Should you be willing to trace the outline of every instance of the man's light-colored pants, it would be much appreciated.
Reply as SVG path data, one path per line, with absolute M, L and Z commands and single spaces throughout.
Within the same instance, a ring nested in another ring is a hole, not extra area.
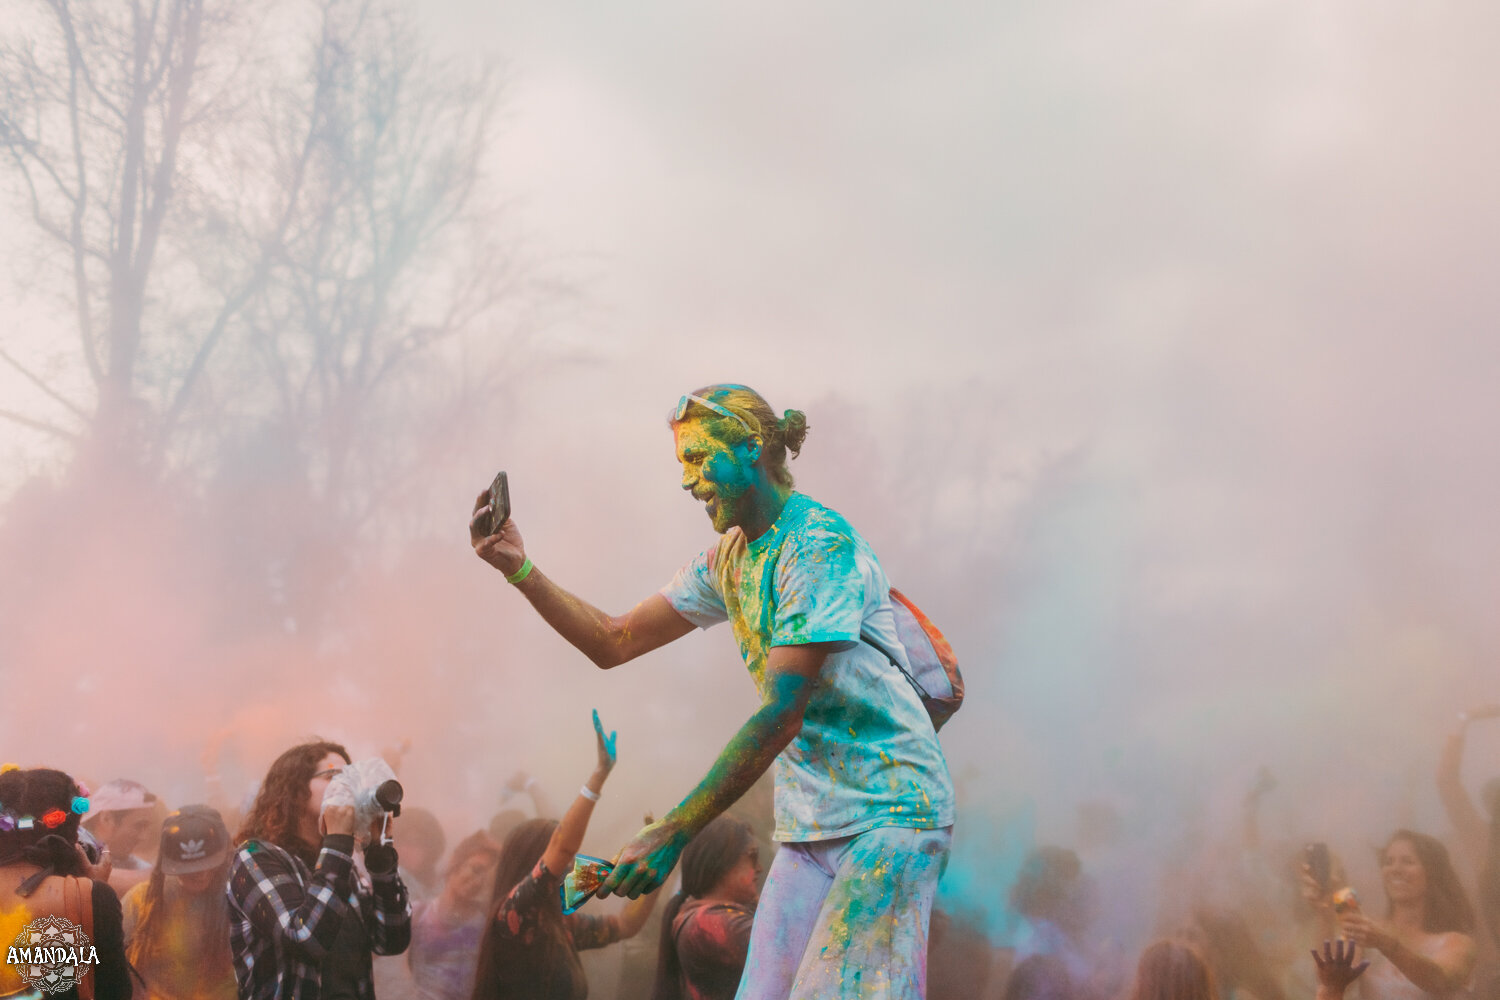
M 927 942 L 930 912 L 939 877 L 951 845 L 951 827 L 928 831 L 885 826 L 853 836 L 833 840 L 783 844 L 771 867 L 757 909 L 745 971 L 736 1000 L 887 1000 L 920 1000 L 925 996 Z

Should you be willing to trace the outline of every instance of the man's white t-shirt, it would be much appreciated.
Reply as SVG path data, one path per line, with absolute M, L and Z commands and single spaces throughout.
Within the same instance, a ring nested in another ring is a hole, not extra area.
M 799 493 L 792 494 L 772 528 L 750 543 L 737 527 L 682 568 L 661 593 L 677 612 L 700 629 L 729 620 L 749 672 L 765 698 L 767 657 L 772 646 L 832 642 L 848 644 L 825 660 L 798 735 L 775 761 L 775 840 L 786 842 L 817 841 L 849 836 L 879 827 L 943 828 L 954 822 L 953 791 L 948 769 L 930 718 L 907 678 L 879 651 L 859 638 L 863 631 L 895 656 L 905 656 L 895 631 L 887 578 L 870 547 L 842 516 Z

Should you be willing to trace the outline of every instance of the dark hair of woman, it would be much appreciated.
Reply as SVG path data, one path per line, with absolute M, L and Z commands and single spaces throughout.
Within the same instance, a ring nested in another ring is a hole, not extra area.
M 1392 835 L 1381 852 L 1381 860 L 1392 844 L 1402 840 L 1409 843 L 1420 861 L 1426 877 L 1426 890 L 1423 919 L 1423 930 L 1428 933 L 1460 932 L 1471 935 L 1476 925 L 1475 913 L 1452 863 L 1446 847 L 1434 837 L 1402 828 Z
M 710 892 L 745 855 L 754 842 L 752 830 L 748 823 L 728 815 L 721 815 L 708 824 L 688 845 L 681 856 L 681 889 L 666 903 L 662 918 L 653 1000 L 683 1000 L 682 972 L 673 925 L 682 907 L 689 897 L 701 897 Z
M 133 982 L 144 991 L 145 984 L 124 955 L 119 903 L 113 891 L 103 881 L 92 881 L 92 875 L 78 849 L 77 842 L 81 815 L 73 810 L 74 801 L 83 791 L 69 774 L 50 768 L 0 771 L 0 809 L 15 822 L 30 816 L 34 822 L 24 830 L 18 824 L 0 832 L 0 866 L 24 862 L 40 869 L 15 888 L 23 896 L 47 881 L 49 874 L 91 879 L 90 895 L 96 923 L 94 937 L 100 959 L 93 972 L 96 997 L 130 997 Z M 46 820 L 49 816 L 57 825 L 49 827 Z M 76 994 L 74 986 L 65 995 Z M 66 814 L 60 821 L 55 812 Z
M 481 940 L 474 994 L 475 1000 L 485 1000 L 494 994 L 493 984 L 498 972 L 496 950 L 489 946 L 489 939 L 495 932 L 495 911 L 511 892 L 535 867 L 545 852 L 558 825 L 557 819 L 535 818 L 520 824 L 510 831 L 502 845 L 490 902 L 487 911 L 489 918 Z M 554 894 L 550 898 L 550 904 L 542 912 L 541 927 L 544 935 L 559 942 L 566 935 L 560 898 Z
M 558 824 L 555 819 L 535 818 L 522 823 L 510 831 L 503 843 L 491 898 L 491 906 L 499 903 L 532 871 L 544 853 Z M 557 910 L 561 917 L 561 902 L 559 898 Z
M 30 829 L 15 828 L 0 832 L 0 865 L 23 860 L 51 869 L 56 874 L 84 877 L 88 874 L 75 848 L 81 816 L 72 809 L 73 799 L 79 795 L 78 784 L 66 773 L 51 769 L 13 769 L 0 774 L 0 806 L 16 820 L 30 815 L 35 820 Z M 42 818 L 55 811 L 65 812 L 66 818 L 55 827 L 47 827 Z
M 299 824 L 311 796 L 309 785 L 322 760 L 331 753 L 339 755 L 347 763 L 352 760 L 343 746 L 328 741 L 317 741 L 294 746 L 283 753 L 273 762 L 235 839 L 240 844 L 253 839 L 263 840 L 280 847 L 298 857 L 310 868 L 315 866 L 320 845 L 305 843 L 299 833 Z
M 1142 953 L 1138 964 L 1136 980 L 1129 1000 L 1218 1000 L 1218 991 L 1209 967 L 1197 950 L 1184 942 L 1172 940 L 1160 940 L 1148 946 Z

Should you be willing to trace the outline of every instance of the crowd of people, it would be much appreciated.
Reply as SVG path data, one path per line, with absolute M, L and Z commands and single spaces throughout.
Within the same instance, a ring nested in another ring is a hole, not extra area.
M 60 918 L 83 932 L 91 949 L 83 963 L 7 962 L 0 970 L 0 997 L 43 993 L 90 998 L 297 1000 L 581 1000 L 590 995 L 632 1000 L 975 997 L 1014 1000 L 1292 1000 L 1338 1000 L 1352 987 L 1365 1000 L 1500 999 L 1500 781 L 1472 799 L 1460 775 L 1468 727 L 1500 716 L 1500 705 L 1468 712 L 1446 746 L 1437 783 L 1456 839 L 1457 861 L 1440 839 L 1408 828 L 1389 834 L 1380 852 L 1381 892 L 1351 885 L 1338 848 L 1323 843 L 1284 851 L 1263 837 L 1258 807 L 1275 783 L 1266 775 L 1248 793 L 1233 894 L 1135 888 L 1107 905 L 1155 941 L 1127 947 L 1101 927 L 1101 881 L 1075 848 L 1037 844 L 1009 885 L 995 887 L 1024 932 L 998 945 L 967 915 L 934 907 L 954 833 L 955 793 L 925 690 L 911 678 L 884 573 L 869 546 L 839 514 L 794 491 L 786 463 L 806 438 L 806 418 L 794 410 L 779 418 L 753 390 L 725 384 L 683 396 L 669 419 L 686 490 L 703 502 L 721 541 L 685 564 L 668 585 L 622 616 L 606 615 L 537 570 L 512 519 L 491 523 L 493 496 L 479 496 L 470 527 L 473 545 L 562 637 L 601 668 L 614 668 L 690 633 L 727 620 L 762 702 L 695 787 L 603 864 L 579 856 L 594 809 L 617 762 L 616 737 L 593 715 L 594 766 L 560 814 L 537 781 L 521 773 L 507 783 L 508 802 L 530 799 L 467 832 L 397 792 L 360 797 L 360 774 L 396 775 L 401 759 L 357 761 L 337 742 L 303 742 L 276 756 L 243 807 L 223 795 L 170 809 L 142 783 L 118 778 L 91 789 L 60 770 L 0 767 L 0 945 L 39 938 L 37 918 Z M 591 983 L 582 954 L 643 936 L 656 946 L 631 950 L 616 983 Z M 614 912 L 590 898 L 628 896 Z M 760 792 L 773 779 L 774 809 Z
M 596 765 L 560 819 L 507 808 L 445 852 L 446 831 L 439 816 L 415 806 L 381 822 L 386 834 L 411 827 L 410 863 L 398 852 L 374 853 L 380 831 L 357 835 L 355 808 L 326 802 L 328 786 L 352 761 L 342 745 L 319 741 L 295 745 L 272 762 L 248 810 L 225 802 L 168 807 L 137 781 L 113 780 L 92 791 L 62 771 L 6 765 L 0 776 L 0 935 L 8 946 L 37 915 L 72 917 L 87 931 L 96 959 L 75 970 L 88 990 L 68 989 L 62 995 L 163 1000 L 230 1000 L 236 996 L 468 1000 L 472 997 L 583 997 L 590 992 L 578 954 L 639 935 L 656 908 L 658 892 L 643 893 L 618 913 L 564 912 L 559 889 L 583 841 L 595 803 L 616 763 L 615 741 L 595 715 Z M 743 971 L 761 878 L 760 842 L 748 821 L 726 814 L 711 822 L 684 851 L 682 888 L 668 901 L 660 927 L 660 966 L 650 996 L 689 998 L 733 997 Z M 519 774 L 509 787 L 530 792 L 539 812 L 548 801 L 533 779 Z M 79 885 L 91 898 L 87 916 L 66 898 Z M 13 980 L 0 996 L 30 995 L 10 968 Z
M 714 819 L 687 846 L 668 900 L 645 892 L 616 913 L 564 912 L 558 887 L 582 845 L 594 805 L 617 761 L 613 741 L 595 722 L 596 764 L 559 818 L 535 779 L 518 773 L 506 790 L 530 794 L 528 809 L 506 808 L 447 848 L 447 823 L 429 810 L 409 806 L 399 819 L 400 866 L 383 871 L 358 849 L 352 807 L 323 805 L 322 794 L 350 757 L 337 743 L 311 742 L 292 747 L 273 761 L 248 809 L 225 802 L 171 808 L 137 781 L 113 780 L 92 791 L 60 771 L 7 766 L 0 778 L 0 933 L 7 946 L 31 912 L 69 913 L 70 882 L 89 896 L 96 963 L 89 971 L 92 995 L 102 1000 L 317 996 L 406 1000 L 610 996 L 626 1000 L 711 1000 L 734 997 L 743 975 L 765 869 L 772 818 L 764 807 Z M 1263 831 L 1252 821 L 1242 847 L 1282 912 L 1248 899 L 1238 912 L 1198 899 L 1153 900 L 1141 910 L 1161 914 L 1154 941 L 1134 958 L 1118 953 L 1097 925 L 1098 887 L 1074 850 L 1049 844 L 1035 848 L 1004 895 L 1025 932 L 1003 948 L 950 914 L 933 912 L 928 996 L 1048 1000 L 1339 1000 L 1348 988 L 1364 1000 L 1500 997 L 1500 824 L 1492 801 L 1479 805 L 1458 779 L 1467 719 L 1447 745 L 1438 779 L 1457 843 L 1468 820 L 1467 855 L 1422 832 L 1396 829 L 1379 852 L 1380 885 L 1352 887 L 1337 849 L 1321 874 L 1301 850 L 1282 854 L 1279 872 L 1264 866 Z M 579 953 L 634 938 L 650 929 L 649 969 L 626 968 L 611 982 L 589 984 Z M 23 995 L 10 968 L 3 996 Z M 1479 797 L 1495 797 L 1500 783 L 1491 782 Z

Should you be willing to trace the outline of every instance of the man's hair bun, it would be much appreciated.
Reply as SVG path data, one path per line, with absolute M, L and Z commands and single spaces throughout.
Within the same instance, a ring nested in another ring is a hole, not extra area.
M 798 453 L 807 436 L 808 426 L 806 415 L 802 411 L 790 409 L 785 411 L 781 421 L 782 435 L 785 446 L 790 453 L 795 457 Z

